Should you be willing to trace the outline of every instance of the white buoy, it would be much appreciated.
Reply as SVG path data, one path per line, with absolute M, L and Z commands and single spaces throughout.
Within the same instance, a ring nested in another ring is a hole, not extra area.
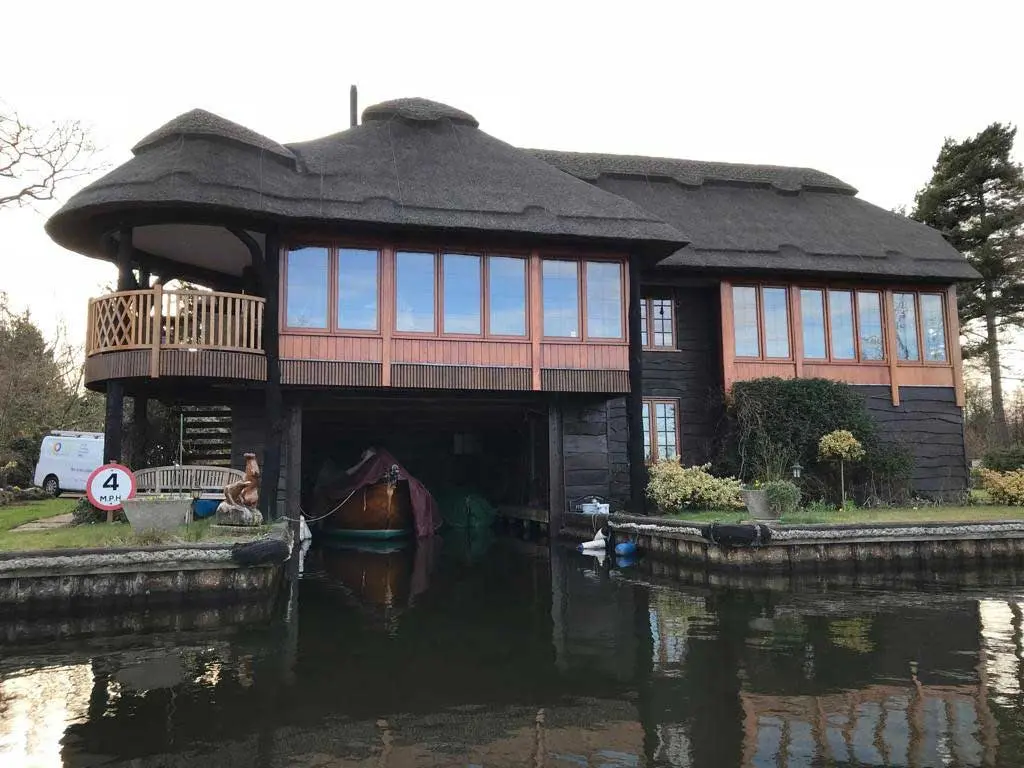
M 593 540 L 581 543 L 578 547 L 578 551 L 591 550 L 606 550 L 607 540 L 602 530 L 598 530 Z

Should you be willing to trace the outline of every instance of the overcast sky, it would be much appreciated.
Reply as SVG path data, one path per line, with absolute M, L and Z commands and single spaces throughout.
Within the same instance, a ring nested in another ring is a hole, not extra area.
M 179 113 L 200 106 L 282 142 L 313 138 L 347 128 L 349 84 L 359 84 L 360 108 L 395 97 L 420 96 L 457 106 L 478 118 L 482 130 L 518 146 L 814 167 L 854 184 L 864 199 L 886 208 L 912 203 L 914 193 L 927 179 L 944 136 L 972 136 L 994 120 L 1024 125 L 1024 64 L 1020 40 L 1024 24 L 1023 0 L 953 2 L 896 0 L 640 2 L 420 2 L 338 3 L 294 1 L 270 3 L 176 0 L 172 3 L 52 2 L 6 4 L 0 58 L 0 97 L 30 121 L 75 118 L 90 124 L 105 163 L 123 163 L 135 141 Z M 0 288 L 50 331 L 63 319 L 77 342 L 83 341 L 86 300 L 115 278 L 113 267 L 65 251 L 51 242 L 41 227 L 53 207 L 0 212 L 3 249 Z M 65 200 L 84 180 L 60 190 Z

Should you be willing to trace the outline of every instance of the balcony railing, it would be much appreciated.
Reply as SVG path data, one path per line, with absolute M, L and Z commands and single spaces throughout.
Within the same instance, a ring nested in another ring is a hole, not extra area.
M 228 293 L 188 290 L 163 290 L 160 285 L 150 289 L 119 292 L 90 300 L 89 306 L 86 349 L 87 356 L 105 352 L 139 349 L 149 349 L 156 356 L 161 349 L 209 349 L 253 353 L 263 353 L 262 339 L 265 299 L 258 297 Z

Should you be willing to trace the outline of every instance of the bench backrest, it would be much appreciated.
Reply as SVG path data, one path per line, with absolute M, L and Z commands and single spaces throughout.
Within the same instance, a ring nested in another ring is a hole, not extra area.
M 225 486 L 244 479 L 244 471 L 226 467 L 192 465 L 168 466 L 143 469 L 135 472 L 137 492 L 143 493 L 186 492 L 195 490 L 209 493 L 221 491 Z

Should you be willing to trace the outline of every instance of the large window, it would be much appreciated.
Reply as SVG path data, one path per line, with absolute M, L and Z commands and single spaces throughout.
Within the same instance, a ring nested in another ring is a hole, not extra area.
M 873 291 L 858 291 L 856 295 L 857 307 L 858 341 L 859 345 L 860 359 L 866 361 L 882 361 L 885 357 L 883 323 L 883 318 L 881 306 L 881 294 Z
M 578 279 L 579 265 L 577 261 L 544 260 L 542 266 L 543 328 L 543 335 L 550 337 L 566 337 L 575 338 L 579 337 L 579 300 Z
M 916 295 L 912 293 L 895 293 L 893 297 L 896 335 L 897 359 L 905 361 L 919 361 L 919 353 L 917 327 Z
M 622 327 L 622 268 L 618 262 L 585 262 L 586 293 L 586 333 L 588 338 L 597 339 L 619 339 L 623 338 Z
M 526 259 L 506 256 L 490 256 L 488 262 L 489 334 L 505 336 L 526 336 L 527 283 L 526 278 Z
M 883 290 L 875 289 L 750 286 L 733 286 L 734 351 L 737 358 L 784 359 L 791 355 L 789 343 L 788 291 L 799 291 L 799 327 L 802 339 L 802 354 L 804 360 L 843 363 L 883 363 L 888 357 L 887 344 L 894 340 L 896 360 L 905 362 L 947 363 L 949 359 L 946 323 L 946 294 L 911 291 L 893 292 L 892 318 L 886 308 Z
M 734 349 L 737 357 L 786 359 L 790 356 L 788 306 L 788 289 L 781 287 L 734 286 L 733 294 Z
M 339 245 L 289 248 L 282 262 L 283 326 L 287 329 L 325 333 L 382 334 L 389 330 L 395 333 L 525 341 L 532 333 L 571 343 L 625 341 L 626 335 L 624 296 L 625 278 L 623 262 L 600 259 L 583 260 L 557 257 L 532 261 L 525 255 L 435 250 L 396 250 Z M 672 302 L 657 300 L 652 332 L 658 346 L 672 346 Z M 536 312 L 538 328 L 531 326 Z M 534 306 L 533 290 L 539 299 Z
M 647 349 L 656 350 L 675 349 L 674 328 L 674 300 L 667 298 L 647 298 L 641 300 L 641 334 L 642 346 Z
M 447 253 L 443 254 L 443 329 L 444 333 L 480 335 L 482 331 L 482 316 L 481 257 L 474 255 Z
M 853 308 L 853 295 L 850 291 L 838 290 L 828 290 L 829 317 L 830 317 L 831 356 L 833 360 L 840 361 L 856 360 L 855 334 Z
M 396 330 L 406 332 L 418 332 L 433 333 L 435 329 L 435 254 L 427 252 L 406 252 L 398 251 L 396 255 Z
M 328 329 L 328 307 L 330 276 L 330 253 L 327 248 L 317 247 L 304 247 L 288 251 L 286 265 L 286 303 L 285 324 L 291 328 Z
M 378 292 L 379 256 L 376 250 L 340 248 L 338 252 L 337 327 L 342 330 L 378 331 Z
M 911 362 L 918 361 L 943 363 L 948 361 L 945 324 L 944 295 L 938 294 L 900 292 L 893 295 L 898 360 Z
M 822 290 L 812 289 L 800 289 L 800 304 L 803 340 L 803 352 L 805 358 L 818 359 L 827 359 L 824 298 Z
M 764 323 L 765 356 L 771 358 L 788 358 L 790 354 L 789 345 L 788 294 L 787 288 L 773 287 L 763 287 L 762 292 Z
M 925 360 L 929 362 L 943 362 L 947 360 L 944 310 L 943 296 L 936 294 L 920 294 L 922 334 Z
M 679 457 L 679 436 L 677 415 L 678 403 L 675 399 L 643 399 L 644 448 L 646 461 L 654 462 L 664 459 L 672 459 Z

